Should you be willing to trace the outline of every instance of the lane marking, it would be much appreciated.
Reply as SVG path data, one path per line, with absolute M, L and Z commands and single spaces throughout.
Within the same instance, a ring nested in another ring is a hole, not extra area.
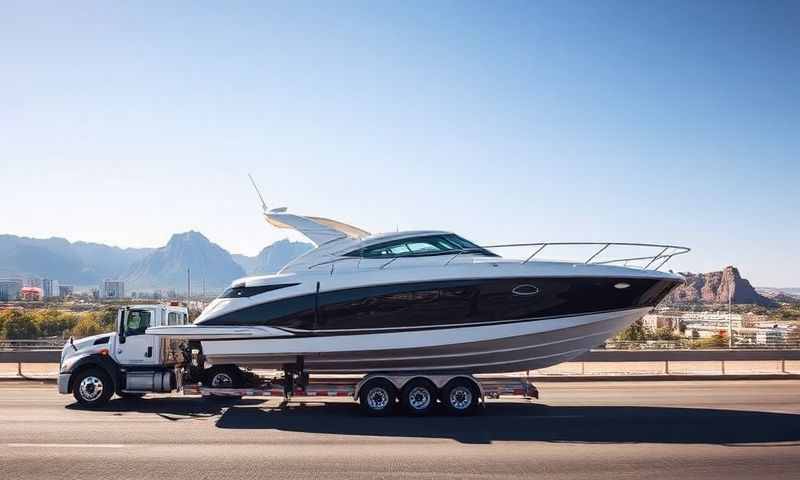
M 8 443 L 7 446 L 11 448 L 29 448 L 33 447 L 56 448 L 124 448 L 124 445 L 120 444 L 71 444 L 49 443 Z

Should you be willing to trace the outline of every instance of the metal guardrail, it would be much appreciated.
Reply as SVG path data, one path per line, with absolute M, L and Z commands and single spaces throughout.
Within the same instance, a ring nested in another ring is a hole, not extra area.
M 609 340 L 599 349 L 613 351 L 674 351 L 697 350 L 717 350 L 734 351 L 757 350 L 775 351 L 790 350 L 800 350 L 800 339 L 771 339 L 764 343 L 753 342 L 743 338 L 734 337 L 734 344 L 729 347 L 724 339 L 724 345 L 714 345 L 712 339 L 694 339 L 684 338 L 673 340 L 627 341 Z
M 66 341 L 61 339 L 51 339 L 23 340 L 0 340 L 0 351 L 22 351 L 45 350 L 61 350 Z
M 571 361 L 578 362 L 648 362 L 671 361 L 709 361 L 724 360 L 737 361 L 786 360 L 800 360 L 800 349 L 706 349 L 684 350 L 616 350 L 596 349 L 590 351 Z M 0 363 L 59 363 L 61 349 L 57 350 L 38 350 L 0 351 Z

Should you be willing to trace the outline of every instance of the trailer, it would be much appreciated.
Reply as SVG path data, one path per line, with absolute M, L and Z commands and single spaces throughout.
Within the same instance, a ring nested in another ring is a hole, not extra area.
M 454 415 L 472 414 L 488 398 L 515 395 L 530 399 L 538 398 L 538 391 L 529 378 L 499 376 L 473 375 L 469 372 L 379 372 L 366 375 L 313 377 L 303 369 L 304 361 L 300 355 L 280 371 L 258 373 L 233 364 L 213 365 L 206 362 L 199 343 L 166 338 L 146 333 L 147 328 L 154 326 L 182 325 L 188 323 L 188 311 L 182 304 L 163 305 L 134 305 L 121 308 L 118 313 L 115 332 L 69 341 L 63 346 L 59 368 L 58 391 L 63 394 L 72 394 L 78 403 L 87 407 L 96 407 L 104 404 L 115 394 L 120 397 L 140 397 L 152 393 L 178 393 L 199 395 L 211 399 L 251 396 L 293 398 L 352 397 L 368 415 L 386 415 L 402 408 L 412 415 L 425 415 L 440 407 Z
M 515 396 L 530 400 L 539 398 L 538 390 L 528 377 L 518 377 L 439 373 L 374 373 L 366 375 L 309 377 L 303 382 L 284 376 L 263 379 L 263 383 L 256 386 L 234 386 L 230 366 L 209 377 L 207 385 L 200 383 L 181 384 L 176 388 L 184 394 L 197 395 L 210 399 L 239 398 L 248 396 L 281 398 L 285 400 L 316 398 L 349 397 L 358 402 L 363 412 L 372 416 L 388 415 L 402 409 L 407 413 L 415 415 L 427 415 L 440 407 L 449 414 L 458 415 L 472 414 L 489 399 L 498 399 L 504 396 Z

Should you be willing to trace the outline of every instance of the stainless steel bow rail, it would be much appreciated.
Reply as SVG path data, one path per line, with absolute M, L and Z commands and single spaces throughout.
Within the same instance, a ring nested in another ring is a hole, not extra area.
M 594 246 L 599 247 L 585 260 L 579 263 L 600 265 L 622 263 L 627 266 L 627 262 L 642 261 L 648 261 L 641 269 L 646 270 L 654 264 L 660 261 L 653 270 L 658 270 L 662 267 L 671 259 L 676 256 L 688 253 L 691 249 L 687 247 L 672 245 L 617 242 L 543 242 L 539 243 L 506 244 L 485 246 L 480 247 L 488 250 L 504 248 L 536 247 L 535 251 L 521 263 L 525 264 L 531 262 L 547 247 L 556 247 L 560 246 L 577 247 Z M 597 260 L 600 255 L 607 251 L 610 247 L 643 248 L 659 249 L 658 253 L 643 256 Z M 463 253 L 469 253 L 469 251 L 463 251 L 455 255 L 457 256 Z

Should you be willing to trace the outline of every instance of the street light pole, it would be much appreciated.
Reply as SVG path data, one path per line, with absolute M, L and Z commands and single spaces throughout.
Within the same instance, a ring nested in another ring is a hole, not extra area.
M 732 288 L 729 287 L 728 298 L 728 337 L 729 349 L 732 349 L 733 345 L 733 341 L 732 334 L 733 336 L 732 321 Z

